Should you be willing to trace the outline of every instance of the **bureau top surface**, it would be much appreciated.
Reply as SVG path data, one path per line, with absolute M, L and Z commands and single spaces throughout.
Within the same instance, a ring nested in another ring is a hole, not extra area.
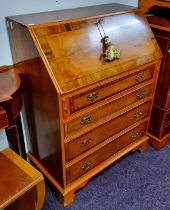
M 22 15 L 12 16 L 8 17 L 8 18 L 21 24 L 26 26 L 40 24 L 56 22 L 73 19 L 84 18 L 92 16 L 92 17 L 101 15 L 115 13 L 124 12 L 135 9 L 136 8 L 131 6 L 119 4 L 118 3 L 114 3 L 112 4 L 107 4 L 99 5 L 84 7 L 70 9 L 62 10 L 58 10 L 54 11 L 37 13 Z
M 63 94 L 83 88 L 87 86 L 115 76 L 155 60 L 161 58 L 161 53 L 153 34 L 144 16 L 140 12 L 139 10 L 133 10 L 131 9 L 125 12 L 128 6 L 118 5 L 119 9 L 114 14 L 113 9 L 110 15 L 111 9 L 116 4 L 112 4 L 109 6 L 107 5 L 95 7 L 97 12 L 93 14 L 94 17 L 85 18 L 85 19 L 70 20 L 46 24 L 34 25 L 28 26 L 28 29 L 52 80 L 58 92 Z M 121 54 L 120 58 L 109 62 L 105 60 L 104 52 L 105 46 L 101 39 L 104 35 L 109 36 L 109 40 L 113 43 L 116 49 L 120 49 Z M 98 27 L 96 23 L 102 19 L 102 25 Z M 87 12 L 86 16 L 92 15 Z M 125 11 L 122 14 L 121 11 Z

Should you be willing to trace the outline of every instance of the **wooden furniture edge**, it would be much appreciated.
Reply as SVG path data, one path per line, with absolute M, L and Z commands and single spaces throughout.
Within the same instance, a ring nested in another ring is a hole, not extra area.
M 4 66 L 0 66 L 0 72 L 6 70 L 13 68 L 13 65 L 2 65 Z
M 170 2 L 165 0 L 160 0 L 162 1 L 158 0 L 147 0 L 149 1 L 143 0 L 139 0 L 139 9 L 144 13 L 153 6 L 157 6 L 166 7 L 170 8 Z
M 37 171 L 32 165 L 27 162 L 22 159 L 24 158 L 22 158 L 9 148 L 7 148 L 3 150 L 3 154 L 10 160 L 24 171 L 26 171 L 24 172 L 34 180 L 38 178 L 38 177 L 42 177 L 39 179 L 43 179 L 43 177 L 41 173 L 42 172 Z M 35 180 L 35 184 L 37 183 Z
M 148 138 L 149 136 L 149 141 L 152 145 L 154 149 L 158 150 L 162 149 L 170 137 L 170 133 L 166 135 L 162 138 L 161 139 L 156 137 L 156 136 L 153 135 L 149 133 L 147 133 Z
M 24 188 L 18 192 L 15 193 L 15 197 L 14 195 L 9 201 L 9 199 L 1 205 L 0 204 L 0 209 L 4 209 L 21 196 L 25 194 L 25 192 L 29 190 L 33 187 L 41 188 L 40 193 L 37 193 L 37 210 L 40 210 L 38 209 L 42 208 L 42 202 L 40 201 L 43 201 L 45 197 L 45 188 L 43 175 L 39 172 L 32 166 L 24 160 L 17 154 L 10 149 L 11 148 L 7 148 L 2 151 L 2 153 L 3 155 L 17 166 L 22 170 L 29 176 L 33 179 L 33 182 L 28 185 Z M 32 174 L 31 172 L 32 170 Z
M 165 31 L 170 32 L 170 28 L 169 28 L 162 26 L 154 24 L 150 24 L 151 28 L 153 28 Z

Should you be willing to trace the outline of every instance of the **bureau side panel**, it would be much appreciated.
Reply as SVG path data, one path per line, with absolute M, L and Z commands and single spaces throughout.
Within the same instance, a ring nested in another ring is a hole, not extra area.
M 28 129 L 26 133 L 29 149 L 33 154 L 43 165 L 48 172 L 63 186 L 61 146 L 59 108 L 58 94 L 53 84 L 39 55 L 37 50 L 27 29 L 27 28 L 17 23 L 7 20 L 9 25 L 8 30 L 13 60 L 15 66 L 20 73 L 22 80 L 23 97 L 24 105 L 25 124 Z

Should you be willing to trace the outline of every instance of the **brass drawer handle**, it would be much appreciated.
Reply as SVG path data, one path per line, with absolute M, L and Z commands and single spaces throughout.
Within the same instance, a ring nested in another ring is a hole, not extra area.
M 145 91 L 143 90 L 138 90 L 137 93 L 137 97 L 141 99 L 142 98 L 145 96 Z
M 83 125 L 85 125 L 92 120 L 92 119 L 91 115 L 87 115 L 85 116 L 80 120 L 80 124 Z
M 90 138 L 85 140 L 81 142 L 80 141 L 80 146 L 83 147 L 84 147 L 91 143 L 92 141 L 92 139 Z
M 138 111 L 133 115 L 137 118 L 139 118 L 142 114 L 142 112 L 140 111 Z
M 91 166 L 91 162 L 89 161 L 87 162 L 85 162 L 81 167 L 82 170 L 88 170 L 90 167 Z
M 95 98 L 96 99 L 99 95 L 98 91 L 97 91 L 95 92 L 94 92 L 88 95 L 87 98 L 88 101 L 93 102 Z
M 136 79 L 139 83 L 140 82 L 144 79 L 144 73 L 142 72 L 141 72 L 136 75 Z
M 131 136 L 132 139 L 134 139 L 138 137 L 139 136 L 139 132 L 138 131 L 134 131 L 132 135 Z

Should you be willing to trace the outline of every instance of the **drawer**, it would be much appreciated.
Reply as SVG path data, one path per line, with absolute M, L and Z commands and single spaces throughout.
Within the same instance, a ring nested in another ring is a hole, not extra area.
M 3 128 L 7 127 L 8 125 L 8 120 L 6 112 L 1 106 L 0 108 L 0 129 Z
M 71 97 L 70 100 L 70 112 L 72 113 L 81 109 L 94 103 L 104 99 L 108 97 L 112 96 L 117 93 L 133 86 L 140 83 L 152 78 L 153 76 L 154 69 L 154 65 L 151 66 L 135 73 L 122 78 L 118 80 L 104 85 L 85 93 Z
M 66 137 L 84 128 L 88 127 L 88 126 L 96 123 L 97 121 L 102 119 L 102 118 L 115 112 L 118 111 L 126 106 L 145 98 L 151 95 L 153 88 L 153 84 L 149 84 L 151 85 L 148 85 L 133 91 L 127 95 L 124 96 L 116 100 L 114 100 L 99 108 L 97 108 L 91 112 L 90 112 L 83 116 L 79 117 L 64 124 L 65 130 L 65 137 Z
M 136 122 L 149 115 L 150 111 L 151 102 L 146 102 L 148 103 L 143 104 L 136 108 L 131 110 L 130 111 L 115 118 L 98 127 L 91 131 L 71 141 L 66 144 L 66 158 L 68 161 L 72 159 L 82 153 L 99 143 L 107 139 L 117 133 Z
M 67 177 L 68 183 L 72 182 L 75 179 L 84 174 L 99 164 L 103 161 L 107 159 L 115 153 L 122 149 L 142 136 L 145 135 L 147 127 L 147 122 L 144 123 L 138 126 L 129 132 L 116 139 L 110 143 L 98 150 L 94 153 L 90 155 L 84 159 L 73 165 L 67 169 Z

